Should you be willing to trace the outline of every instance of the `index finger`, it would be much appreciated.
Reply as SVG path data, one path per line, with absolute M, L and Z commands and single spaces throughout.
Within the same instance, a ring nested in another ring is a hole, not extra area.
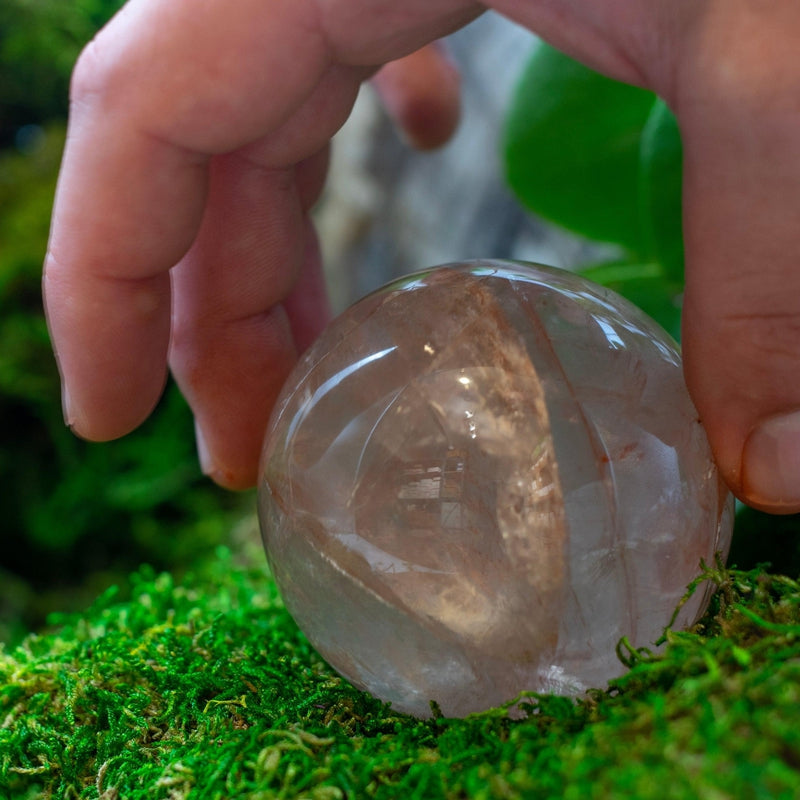
M 205 199 L 209 155 L 235 148 L 278 123 L 316 82 L 328 59 L 321 39 L 307 36 L 299 4 L 269 3 L 275 41 L 251 31 L 252 16 L 226 16 L 222 28 L 215 12 L 225 10 L 220 3 L 202 18 L 192 18 L 188 3 L 158 4 L 145 0 L 129 5 L 83 54 L 75 72 L 69 132 L 56 198 L 44 283 L 48 320 L 64 385 L 65 416 L 77 433 L 92 439 L 109 439 L 131 430 L 149 414 L 165 381 L 170 324 L 169 270 L 190 247 L 200 225 Z M 277 68 L 288 58 L 287 40 L 293 37 L 307 43 L 302 63 L 289 73 Z M 261 105 L 236 99 L 255 95 L 270 99 Z
M 400 57 L 466 23 L 481 7 L 466 0 L 412 0 L 402 5 L 371 0 L 241 0 L 234 5 L 215 0 L 199 5 L 188 0 L 132 0 L 83 54 L 74 74 L 68 139 L 56 199 L 44 284 L 48 321 L 62 377 L 66 419 L 76 432 L 90 439 L 107 439 L 126 433 L 146 417 L 159 396 L 165 378 L 169 330 L 169 270 L 187 252 L 199 228 L 204 208 L 209 156 L 238 149 L 280 127 L 313 91 L 327 67 L 336 62 L 365 67 Z

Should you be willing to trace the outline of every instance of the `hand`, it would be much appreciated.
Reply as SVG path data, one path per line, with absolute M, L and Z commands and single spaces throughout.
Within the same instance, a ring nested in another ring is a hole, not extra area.
M 475 7 L 460 0 L 415 0 L 396 13 L 394 2 L 340 2 L 329 11 L 299 0 L 238 1 L 234 15 L 228 2 L 210 2 L 199 15 L 196 2 L 133 0 L 83 53 L 74 75 L 68 140 L 60 177 L 44 279 L 47 314 L 63 381 L 65 417 L 76 433 L 95 441 L 120 436 L 140 424 L 155 404 L 165 382 L 167 361 L 194 411 L 203 468 L 219 483 L 235 488 L 254 484 L 264 427 L 278 391 L 298 354 L 327 321 L 328 313 L 315 237 L 307 215 L 323 184 L 329 139 L 346 119 L 361 82 L 384 62 L 405 54 L 476 15 Z M 380 80 L 388 102 L 415 140 L 428 145 L 449 134 L 457 115 L 455 70 L 429 50 L 415 54 L 409 71 L 391 67 Z M 421 67 L 430 75 L 425 92 L 409 97 L 403 86 Z
M 399 4 L 360 0 L 281 0 L 268 4 L 208 2 L 198 16 L 194 3 L 133 0 L 85 53 L 76 69 L 69 137 L 57 198 L 45 282 L 49 320 L 64 382 L 66 416 L 78 434 L 107 439 L 132 429 L 149 413 L 164 381 L 168 341 L 171 367 L 195 411 L 205 469 L 226 486 L 252 483 L 265 416 L 298 348 L 317 331 L 325 312 L 317 251 L 306 213 L 321 187 L 327 141 L 348 114 L 358 83 L 380 64 L 402 56 L 461 25 L 479 11 L 465 0 L 418 0 Z M 724 477 L 741 498 L 767 511 L 800 511 L 800 273 L 795 266 L 800 201 L 799 66 L 794 54 L 800 30 L 800 9 L 793 0 L 776 0 L 766 10 L 742 0 L 495 0 L 491 5 L 605 74 L 655 90 L 678 115 L 684 140 L 687 276 L 684 341 L 687 380 Z M 395 69 L 395 103 L 406 103 L 401 67 Z

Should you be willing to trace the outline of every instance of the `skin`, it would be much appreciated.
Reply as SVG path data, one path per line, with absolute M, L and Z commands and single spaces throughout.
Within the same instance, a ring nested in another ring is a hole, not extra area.
M 254 484 L 262 434 L 274 399 L 291 366 L 328 318 L 317 243 L 307 213 L 323 187 L 329 139 L 347 118 L 360 83 L 374 74 L 384 101 L 412 143 L 425 147 L 444 142 L 457 122 L 457 75 L 431 42 L 467 23 L 484 9 L 466 0 L 239 0 L 234 6 L 222 0 L 132 0 L 83 52 L 74 72 L 68 139 L 56 198 L 44 279 L 47 314 L 63 382 L 65 419 L 77 434 L 96 441 L 130 432 L 148 416 L 161 393 L 169 366 L 194 410 L 202 468 L 221 484 L 235 489 Z M 800 511 L 800 201 L 800 59 L 800 5 L 790 0 L 498 0 L 489 4 L 580 60 L 613 77 L 651 89 L 664 97 L 679 118 L 683 137 L 687 271 L 683 339 L 686 379 L 725 479 L 740 499 L 778 514 Z

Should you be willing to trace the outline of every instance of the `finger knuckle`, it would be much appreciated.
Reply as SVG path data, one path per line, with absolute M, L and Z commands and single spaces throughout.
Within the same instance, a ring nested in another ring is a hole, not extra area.
M 800 364 L 800 311 L 781 311 L 776 308 L 733 315 L 728 320 L 732 328 L 731 339 L 738 352 L 744 353 L 752 364 L 762 364 L 764 369 L 773 370 L 776 365 L 783 365 L 786 369 L 796 370 Z
M 121 59 L 120 54 L 115 52 L 104 30 L 98 33 L 84 48 L 79 56 L 73 69 L 70 85 L 70 100 L 75 105 L 94 103 L 107 104 L 112 99 L 118 99 L 124 88 L 124 80 L 125 70 L 120 68 Z

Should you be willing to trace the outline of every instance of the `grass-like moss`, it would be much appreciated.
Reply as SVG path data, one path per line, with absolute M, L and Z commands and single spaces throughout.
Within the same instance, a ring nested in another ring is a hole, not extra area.
M 796 797 L 800 787 L 800 583 L 759 569 L 745 572 L 714 566 L 702 574 L 719 588 L 707 614 L 691 632 L 667 632 L 667 646 L 658 656 L 619 647 L 630 669 L 610 686 L 577 701 L 539 694 L 520 697 L 523 718 L 511 719 L 505 707 L 460 720 L 437 717 L 424 721 L 406 717 L 347 684 L 322 662 L 288 616 L 264 567 L 238 564 L 228 549 L 220 549 L 211 564 L 180 581 L 144 568 L 131 577 L 131 599 L 123 601 L 110 589 L 84 614 L 61 618 L 51 633 L 31 636 L 15 649 L 0 652 L 0 798 L 91 798 L 137 800 L 312 798 L 318 800 L 349 798 L 659 798 Z

